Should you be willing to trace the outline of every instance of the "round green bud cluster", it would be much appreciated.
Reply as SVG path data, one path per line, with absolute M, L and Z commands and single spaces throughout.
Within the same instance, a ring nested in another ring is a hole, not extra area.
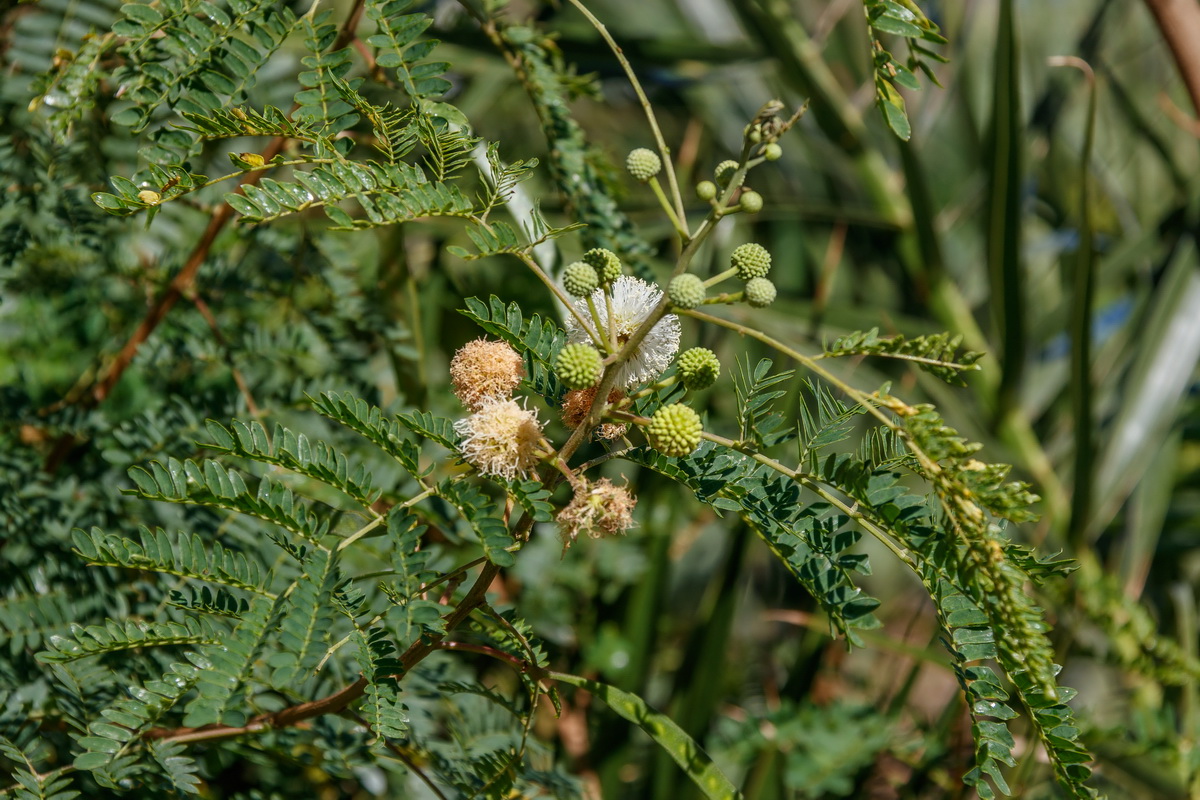
M 716 184 L 711 181 L 704 180 L 698 183 L 694 189 L 698 198 L 705 201 L 710 201 L 716 198 L 718 190 Z
M 771 268 L 771 255 L 765 248 L 756 243 L 746 243 L 736 247 L 731 255 L 731 266 L 737 269 L 739 278 L 743 280 L 765 277 Z
M 739 203 L 741 211 L 751 214 L 755 214 L 762 210 L 764 203 L 762 196 L 758 193 L 753 191 L 744 191 L 740 197 Z
M 654 414 L 645 430 L 650 445 L 664 455 L 672 457 L 681 457 L 691 454 L 701 443 L 703 427 L 699 416 L 692 408 L 680 403 L 660 407 Z
M 702 280 L 694 274 L 684 273 L 673 278 L 668 285 L 667 294 L 672 304 L 682 309 L 693 309 L 702 304 L 706 296 L 706 289 Z
M 627 156 L 626 167 L 631 176 L 640 182 L 647 182 L 661 171 L 663 165 L 658 155 L 651 150 L 644 148 L 638 148 L 631 151 Z
M 775 161 L 782 157 L 783 152 L 781 146 L 776 143 L 772 142 L 763 147 L 762 156 L 768 161 Z
M 746 139 L 753 143 L 759 143 L 762 139 L 762 126 L 759 124 L 752 124 L 745 127 L 744 131 L 744 135 Z
M 720 363 L 714 352 L 706 348 L 694 347 L 682 353 L 678 359 L 678 373 L 681 381 L 687 390 L 699 390 L 707 388 L 715 383 L 720 374 Z
M 589 344 L 568 344 L 559 352 L 555 365 L 555 372 L 562 383 L 570 389 L 584 389 L 595 385 L 600 379 L 603 365 L 600 353 Z
M 776 286 L 769 280 L 762 277 L 756 277 L 748 280 L 745 286 L 744 295 L 747 301 L 751 306 L 759 308 L 768 306 L 776 299 Z
M 563 286 L 570 295 L 577 297 L 586 297 L 599 287 L 599 276 L 595 268 L 589 264 L 582 262 L 574 262 L 565 268 L 563 274 Z
M 611 285 L 622 273 L 622 267 L 620 259 L 614 252 L 604 248 L 593 248 L 584 253 L 583 261 L 594 268 L 598 272 L 601 285 Z
M 714 174 L 716 181 L 719 186 L 724 187 L 728 185 L 739 165 L 737 161 L 733 160 L 727 160 L 720 163 L 714 170 Z

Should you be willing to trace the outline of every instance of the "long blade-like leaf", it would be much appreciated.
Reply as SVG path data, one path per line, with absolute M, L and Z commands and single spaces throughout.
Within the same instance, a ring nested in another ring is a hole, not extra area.
M 652 709 L 638 696 L 609 685 L 566 673 L 549 672 L 546 677 L 584 689 L 602 700 L 620 716 L 637 725 L 661 746 L 707 796 L 713 800 L 729 800 L 743 796 L 716 766 L 706 752 L 670 718 Z

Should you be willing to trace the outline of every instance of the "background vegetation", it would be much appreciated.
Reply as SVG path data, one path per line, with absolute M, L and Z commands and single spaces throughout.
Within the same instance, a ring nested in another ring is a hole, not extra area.
M 766 209 L 725 223 L 700 259 L 720 263 L 736 243 L 758 240 L 774 254 L 779 299 L 752 322 L 807 354 L 856 329 L 915 336 L 947 329 L 987 355 L 960 390 L 898 363 L 856 358 L 838 373 L 864 387 L 890 381 L 909 402 L 930 401 L 992 461 L 1010 462 L 1042 497 L 1040 521 L 1008 528 L 1015 540 L 1075 561 L 1076 571 L 1036 587 L 1086 748 L 1097 758 L 1093 784 L 1111 797 L 1184 798 L 1199 792 L 1196 630 L 1200 469 L 1196 363 L 1200 353 L 1197 150 L 1187 97 L 1154 19 L 1141 5 L 1100 0 L 921 4 L 949 40 L 929 66 L 941 85 L 905 91 L 911 138 L 898 139 L 875 108 L 876 68 L 861 1 L 599 0 L 588 5 L 607 25 L 647 88 L 687 189 L 740 149 L 743 128 L 766 99 L 812 104 L 772 169 L 754 173 Z M 336 233 L 318 212 L 258 226 L 242 222 L 208 195 L 163 205 L 152 218 L 109 215 L 90 198 L 138 168 L 138 147 L 183 148 L 195 173 L 228 173 L 231 154 L 262 155 L 269 138 L 233 138 L 200 147 L 166 133 L 139 135 L 125 95 L 153 82 L 127 66 L 104 38 L 116 20 L 139 15 L 109 1 L 44 0 L 8 9 L 0 22 L 0 454 L 0 767 L 48 777 L 30 796 L 52 795 L 83 727 L 125 690 L 123 657 L 39 661 L 72 622 L 97 623 L 108 617 L 157 618 L 180 585 L 82 564 L 71 530 L 98 528 L 135 539 L 138 525 L 224 536 L 252 551 L 266 527 L 246 518 L 123 495 L 131 464 L 205 457 L 206 419 L 276 422 L 341 446 L 381 475 L 389 459 L 316 413 L 307 398 L 347 390 L 386 410 L 462 415 L 449 389 L 449 357 L 481 331 L 458 312 L 467 297 L 519 300 L 524 313 L 559 318 L 551 297 L 514 259 L 461 260 L 446 248 L 471 246 L 457 220 Z M 625 463 L 620 470 L 637 488 L 639 526 L 625 538 L 580 542 L 565 557 L 550 525 L 540 530 L 496 589 L 519 610 L 555 666 L 639 694 L 702 744 L 750 797 L 963 797 L 975 757 L 970 717 L 927 594 L 903 566 L 865 541 L 881 626 L 849 651 L 818 606 L 737 516 L 721 516 L 652 470 Z M 666 274 L 672 231 L 652 195 L 620 174 L 625 152 L 652 143 L 636 98 L 599 35 L 572 6 L 511 4 L 496 25 L 479 25 L 475 4 L 434 3 L 416 10 L 432 14 L 450 101 L 509 160 L 541 161 L 513 202 L 539 205 L 551 224 L 591 223 L 539 249 L 539 258 L 562 265 L 597 243 L 626 254 L 636 270 Z M 407 712 L 439 735 L 382 759 L 341 720 L 313 719 L 306 740 L 279 733 L 212 746 L 155 753 L 165 777 L 142 776 L 125 789 L 234 795 L 433 796 L 411 774 L 475 769 L 514 735 L 494 697 L 446 694 L 438 684 L 475 682 L 513 692 L 516 679 L 494 660 L 440 657 L 406 697 Z M 681 771 L 642 733 L 583 692 L 533 717 L 529 760 L 545 796 L 686 797 Z M 173 104 L 203 92 L 330 118 L 332 98 L 295 96 L 313 47 L 264 23 L 245 28 L 264 66 L 241 87 L 203 73 L 161 77 Z M 407 102 L 378 41 L 380 19 L 353 2 L 324 3 L 329 30 L 370 102 Z M 1060 796 L 1028 723 L 1016 719 L 1008 784 L 1018 797 Z M 752 341 L 711 329 L 696 342 L 717 351 L 728 373 L 771 354 Z M 738 412 L 733 392 L 712 392 L 702 402 L 715 428 Z M 808 390 L 795 380 L 777 405 L 794 415 Z M 217 10 L 257 20 L 258 5 L 239 0 Z M 305 4 L 279 5 L 275 21 L 304 17 Z M 1049 58 L 1080 57 L 1090 75 Z M 162 672 L 171 658 L 146 655 Z M 903 62 L 904 44 L 884 38 Z

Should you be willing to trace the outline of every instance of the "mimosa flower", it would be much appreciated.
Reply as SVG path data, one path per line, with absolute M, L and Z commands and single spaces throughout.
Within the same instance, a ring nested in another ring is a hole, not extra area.
M 464 460 L 485 475 L 511 480 L 519 476 L 526 477 L 540 459 L 539 445 L 542 439 L 542 425 L 535 411 L 524 408 L 512 399 L 489 402 L 467 418 L 455 422 L 454 427 L 462 438 L 460 447 Z
M 648 332 L 629 360 L 620 367 L 616 381 L 617 387 L 628 388 L 656 379 L 670 364 L 679 346 L 682 328 L 676 315 L 666 315 Z M 611 285 L 613 326 L 618 347 L 623 346 L 630 336 L 650 315 L 662 298 L 662 292 L 656 287 L 635 277 L 621 276 Z M 572 314 L 566 321 L 569 343 L 592 342 L 589 331 L 594 332 L 594 322 L 586 300 L 580 300 L 575 305 L 581 317 L 588 322 L 588 330 L 582 328 Z M 598 289 L 590 296 L 602 326 L 607 333 L 610 324 L 603 290 Z
M 524 372 L 522 358 L 510 345 L 502 341 L 492 341 L 481 338 L 468 343 L 457 351 L 450 364 L 450 377 L 455 394 L 471 411 L 477 411 L 489 402 L 508 398 L 519 384 Z

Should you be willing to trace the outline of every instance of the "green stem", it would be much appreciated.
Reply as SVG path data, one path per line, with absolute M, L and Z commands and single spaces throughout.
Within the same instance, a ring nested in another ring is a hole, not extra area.
M 687 228 L 676 214 L 656 177 L 650 177 L 649 184 L 660 204 L 672 223 L 681 240 L 686 240 L 690 235 Z
M 354 543 L 386 521 L 386 517 L 378 514 L 372 521 L 367 524 L 338 544 L 335 550 L 339 552 Z
M 738 271 L 736 267 L 731 267 L 730 269 L 713 276 L 704 282 L 703 285 L 708 288 L 736 275 L 737 275 Z
M 608 325 L 607 333 L 608 347 L 608 352 L 612 353 L 617 350 L 616 327 L 613 308 L 611 286 L 606 285 L 604 288 L 604 294 Z
M 520 251 L 513 254 L 532 271 L 566 308 L 571 315 L 576 319 L 582 330 L 586 332 L 598 349 L 605 349 L 591 329 L 571 298 L 553 281 L 527 252 Z
M 596 328 L 597 336 L 595 337 L 603 342 L 603 349 L 605 353 L 611 354 L 613 350 L 609 337 L 606 332 L 606 327 L 602 324 L 600 315 L 594 301 L 593 297 L 590 293 L 586 299 L 586 303 Z M 607 302 L 608 297 L 606 292 L 605 298 Z
M 655 139 L 667 176 L 677 214 L 677 219 L 685 219 L 686 215 L 674 168 L 670 150 L 666 144 L 652 107 L 628 60 L 624 56 L 621 48 L 612 37 L 605 26 L 578 0 L 570 0 L 571 4 L 576 7 L 595 28 L 608 45 L 621 65 L 639 100 Z

